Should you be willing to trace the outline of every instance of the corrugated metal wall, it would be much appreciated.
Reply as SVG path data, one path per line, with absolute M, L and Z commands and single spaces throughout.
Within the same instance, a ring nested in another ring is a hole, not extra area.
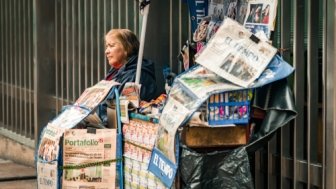
M 111 28 L 129 28 L 139 35 L 141 24 L 137 3 L 133 0 L 102 0 L 98 1 L 70 0 L 56 0 L 52 1 L 38 0 L 1 0 L 0 5 L 0 59 L 1 63 L 0 102 L 0 133 L 32 146 L 41 128 L 58 113 L 63 105 L 70 104 L 87 88 L 103 78 L 108 69 L 104 55 L 103 35 Z M 333 188 L 335 184 L 335 134 L 334 119 L 336 115 L 334 109 L 335 105 L 334 78 L 335 20 L 334 16 L 335 2 L 331 0 L 320 1 L 298 0 L 279 0 L 279 7 L 276 37 L 273 43 L 279 48 L 285 49 L 283 56 L 285 60 L 292 63 L 296 70 L 294 75 L 289 79 L 296 97 L 298 116 L 296 120 L 283 128 L 276 135 L 265 147 L 255 153 L 253 170 L 256 188 Z M 182 69 L 177 60 L 177 56 L 183 43 L 190 38 L 190 25 L 187 5 L 179 0 L 158 0 L 151 3 L 145 46 L 145 57 L 154 60 L 158 82 L 161 86 L 160 90 L 163 91 L 163 83 L 162 68 L 168 64 L 176 74 Z

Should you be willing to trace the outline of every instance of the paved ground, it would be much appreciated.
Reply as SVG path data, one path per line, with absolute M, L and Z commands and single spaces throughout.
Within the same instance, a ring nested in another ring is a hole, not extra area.
M 14 163 L 11 161 L 0 159 L 0 189 L 35 189 L 37 188 L 36 184 L 36 172 L 35 168 L 31 167 L 29 167 Z

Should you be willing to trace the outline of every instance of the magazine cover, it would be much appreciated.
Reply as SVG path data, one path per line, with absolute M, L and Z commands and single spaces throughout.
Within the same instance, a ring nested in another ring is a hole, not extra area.
M 209 0 L 208 15 L 211 16 L 211 20 L 218 21 L 223 21 L 224 17 L 226 16 L 230 18 L 235 19 L 237 14 L 237 6 L 238 0 Z
M 41 137 L 41 141 L 39 145 L 38 152 L 38 158 L 45 161 L 51 161 L 56 160 L 58 159 L 59 149 L 59 142 L 61 137 L 64 132 L 64 129 L 61 128 L 53 125 L 49 123 L 44 129 Z
M 237 22 L 229 18 L 227 18 L 207 45 L 200 53 L 196 59 L 196 62 L 227 80 L 239 86 L 248 87 L 254 80 L 258 78 L 274 56 L 278 50 L 266 42 L 260 40 L 250 32 Z
M 250 30 L 253 33 L 260 37 L 260 36 L 265 35 L 268 39 L 270 38 L 270 34 L 274 29 L 276 16 L 277 6 L 277 0 L 250 0 L 248 1 L 247 12 L 247 16 L 245 19 L 244 26 Z
M 63 188 L 68 189 L 77 189 L 98 188 L 113 189 L 115 188 L 116 170 L 116 129 L 98 129 L 93 132 L 89 132 L 85 129 L 70 129 L 64 133 L 63 152 L 63 166 L 64 170 L 63 175 Z
M 237 5 L 237 12 L 236 21 L 241 24 L 243 25 L 245 21 L 247 13 L 248 4 L 248 0 L 238 0 Z
M 88 108 L 88 109 L 93 110 L 99 103 L 103 101 L 113 86 L 120 84 L 116 82 L 112 80 L 112 81 L 103 80 L 91 87 L 86 89 L 77 100 L 75 103 L 75 105 L 76 105 Z

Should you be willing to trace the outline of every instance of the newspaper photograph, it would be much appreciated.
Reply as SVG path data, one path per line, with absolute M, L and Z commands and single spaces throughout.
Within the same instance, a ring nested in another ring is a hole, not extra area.
M 81 107 L 71 106 L 67 106 L 66 109 L 53 120 L 52 119 L 51 124 L 61 128 L 68 129 L 75 127 L 81 120 L 88 116 L 89 112 L 88 110 L 80 108 Z
M 77 100 L 75 103 L 75 105 L 82 106 L 88 108 L 88 109 L 93 110 L 99 103 L 103 101 L 113 86 L 120 84 L 116 82 L 112 80 L 112 81 L 103 80 L 101 81 L 95 85 L 86 89 Z
M 235 20 L 237 11 L 237 6 L 238 0 L 209 0 L 208 15 L 211 16 L 211 20 L 219 21 L 223 21 L 224 17 L 226 16 Z
M 208 70 L 202 66 L 198 66 L 196 67 L 195 67 L 189 72 L 176 79 L 175 83 L 176 82 L 180 82 L 182 85 L 184 87 L 191 92 L 200 99 L 204 99 L 207 98 L 210 93 L 216 93 L 214 92 L 219 91 L 236 90 L 241 89 L 243 88 L 230 82 L 226 80 L 214 73 Z
M 248 1 L 247 14 L 248 15 L 246 18 L 244 24 L 246 28 L 252 29 L 256 30 L 259 29 L 258 32 L 261 28 L 264 32 L 269 32 L 274 30 L 276 16 L 277 8 L 277 0 L 250 0 Z
M 249 0 L 238 0 L 237 5 L 237 15 L 235 20 L 242 25 L 244 25 L 245 20 L 247 15 L 248 1 Z
M 63 146 L 64 150 L 63 155 L 64 170 L 63 175 L 63 188 L 68 189 L 79 189 L 96 188 L 113 189 L 115 188 L 116 170 L 116 148 L 116 129 L 96 129 L 95 132 L 87 132 L 90 130 L 82 129 L 70 129 L 64 133 L 64 137 Z
M 64 133 L 64 129 L 57 127 L 49 123 L 44 129 L 43 132 L 38 149 L 38 158 L 45 161 L 51 161 L 56 160 L 58 159 L 59 149 L 59 145 L 60 139 L 63 133 Z
M 250 32 L 237 22 L 229 18 L 227 18 L 207 45 L 200 53 L 196 59 L 196 62 L 227 80 L 235 84 L 246 88 L 255 80 L 258 78 L 274 56 L 277 50 L 272 46 L 266 42 L 258 39 Z

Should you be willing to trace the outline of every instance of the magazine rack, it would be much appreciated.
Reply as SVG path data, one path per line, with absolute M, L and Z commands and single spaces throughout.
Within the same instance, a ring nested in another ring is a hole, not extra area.
M 207 116 L 209 125 L 214 126 L 224 125 L 231 124 L 247 124 L 249 120 L 250 108 L 250 103 L 252 95 L 252 90 L 242 90 L 238 91 L 226 92 L 223 93 L 215 94 L 210 97 L 207 102 L 208 106 L 207 111 L 208 111 Z

